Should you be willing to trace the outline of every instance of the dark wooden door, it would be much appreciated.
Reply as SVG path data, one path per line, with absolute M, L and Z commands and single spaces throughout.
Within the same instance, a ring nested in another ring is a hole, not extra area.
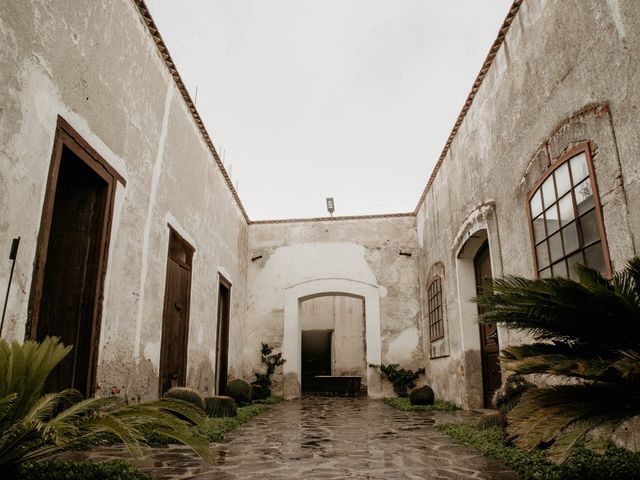
M 97 310 L 100 270 L 107 221 L 106 216 L 110 185 L 67 147 L 63 147 L 55 189 L 46 254 L 35 336 L 36 340 L 41 341 L 47 336 L 58 336 L 63 344 L 73 346 L 72 350 L 61 362 L 48 378 L 45 387 L 46 391 L 59 391 L 66 388 L 75 388 L 87 397 L 93 393 L 92 375 L 95 371 L 94 345 L 97 341 Z
M 331 357 L 332 345 L 332 336 L 333 332 L 330 330 L 308 330 L 301 332 L 302 368 L 302 392 L 314 392 L 321 391 L 325 384 L 315 378 L 319 375 L 332 375 Z
M 225 280 L 221 278 L 219 283 L 217 321 L 216 358 L 216 393 L 224 396 L 228 379 L 228 356 L 229 334 L 230 296 L 230 290 L 231 284 Z
M 499 360 L 499 350 L 498 334 L 496 324 L 480 324 L 480 336 L 483 382 L 483 398 L 485 408 L 492 408 L 492 404 L 491 400 L 494 392 L 501 386 L 501 370 Z M 487 290 L 486 282 L 492 278 L 491 261 L 490 253 L 488 243 L 485 242 L 476 255 L 474 261 L 477 294 L 480 295 Z M 481 307 L 478 307 L 478 313 L 480 316 L 483 312 Z
M 173 387 L 185 385 L 186 380 L 190 294 L 191 268 L 192 249 L 177 233 L 171 230 L 165 291 L 160 366 L 160 395 Z

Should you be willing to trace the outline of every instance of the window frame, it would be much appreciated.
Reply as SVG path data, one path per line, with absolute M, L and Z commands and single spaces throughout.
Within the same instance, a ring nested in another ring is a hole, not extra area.
M 445 334 L 444 315 L 444 303 L 442 297 L 443 290 L 442 287 L 442 277 L 439 275 L 435 275 L 429 283 L 427 287 L 427 316 L 429 332 L 430 343 L 433 343 L 444 338 Z M 431 310 L 431 303 L 435 297 L 430 297 L 430 291 L 436 282 L 438 282 L 438 290 L 437 295 L 439 295 L 439 305 L 435 309 Z M 432 322 L 432 314 L 436 311 L 439 306 L 440 314 L 438 321 Z M 439 324 L 439 328 L 439 336 L 432 337 L 432 331 L 438 331 L 435 327 Z
M 591 185 L 594 203 L 594 208 L 602 250 L 605 270 L 602 275 L 609 278 L 612 276 L 611 264 L 605 226 L 603 218 L 602 209 L 593 160 L 592 152 L 593 148 L 590 142 L 584 142 L 568 149 L 548 166 L 529 192 L 526 198 L 526 207 L 530 240 L 531 244 L 531 251 L 535 277 L 540 279 L 538 261 L 536 253 L 536 242 L 534 232 L 532 211 L 531 208 L 531 201 L 534 196 L 541 188 L 544 182 L 560 167 L 581 153 L 585 154 L 589 180 Z M 553 235 L 548 235 L 545 229 L 545 242 Z M 584 246 L 581 242 L 579 251 L 584 251 Z M 577 186 L 572 184 L 570 192 L 574 190 Z M 576 216 L 574 221 L 578 222 L 578 216 Z M 554 189 L 558 189 L 557 188 L 554 181 Z M 576 213 L 574 203 L 574 214 Z M 565 260 L 567 256 L 561 258 Z M 559 202 L 558 198 L 555 203 Z M 560 262 L 558 259 L 555 263 Z

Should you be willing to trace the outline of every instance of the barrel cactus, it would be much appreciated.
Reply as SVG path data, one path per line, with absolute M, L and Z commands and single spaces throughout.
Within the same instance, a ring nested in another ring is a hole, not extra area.
M 206 414 L 210 417 L 215 417 L 219 418 L 224 417 L 235 417 L 237 414 L 237 404 L 233 398 L 226 396 L 212 396 L 204 398 L 205 410 Z
M 246 381 L 241 379 L 234 379 L 227 384 L 226 389 L 226 395 L 230 396 L 236 401 L 238 405 L 242 406 L 250 404 L 252 399 L 252 388 L 250 384 Z
M 433 405 L 435 400 L 433 391 L 431 387 L 427 385 L 415 388 L 409 393 L 409 400 L 412 405 Z
M 263 400 L 271 396 L 271 391 L 269 387 L 255 383 L 251 384 L 252 390 L 252 400 Z
M 196 390 L 192 388 L 182 387 L 173 387 L 164 394 L 164 398 L 168 398 L 181 400 L 192 404 L 204 411 L 204 400 L 201 394 Z

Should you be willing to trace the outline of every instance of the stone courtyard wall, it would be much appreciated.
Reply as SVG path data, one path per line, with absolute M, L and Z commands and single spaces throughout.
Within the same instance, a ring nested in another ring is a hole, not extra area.
M 221 272 L 232 284 L 230 363 L 231 375 L 241 369 L 246 288 L 247 223 L 133 1 L 125 0 L 43 2 L 36 0 L 3 2 L 0 14 L 0 252 L 9 252 L 12 237 L 22 238 L 2 337 L 23 340 L 36 246 L 58 115 L 65 119 L 127 182 L 117 185 L 104 292 L 97 381 L 104 393 L 116 386 L 133 399 L 155 398 L 158 393 L 158 375 L 169 230 L 169 224 L 195 248 L 191 289 L 187 382 L 209 392 L 213 383 L 218 277 Z M 10 269 L 1 268 L 0 287 L 4 293 Z
M 481 237 L 488 237 L 494 275 L 510 274 L 531 277 L 535 275 L 527 214 L 527 197 L 549 164 L 574 145 L 589 141 L 593 156 L 612 268 L 620 269 L 629 257 L 638 253 L 640 230 L 640 133 L 638 126 L 640 94 L 640 10 L 635 2 L 587 0 L 579 2 L 561 1 L 526 1 L 522 5 L 417 213 L 420 260 L 420 285 L 423 310 L 425 306 L 427 285 L 436 273 L 442 277 L 445 302 L 446 338 L 432 345 L 426 337 L 424 347 L 429 380 L 439 395 L 467 407 L 479 407 L 482 402 L 482 382 L 479 370 L 479 345 L 475 308 L 467 299 L 475 295 L 469 257 Z M 499 330 L 500 346 L 519 343 L 522 339 L 512 332 Z
M 259 342 L 266 342 L 282 349 L 285 326 L 285 299 L 287 290 L 309 282 L 322 281 L 331 288 L 332 280 L 353 282 L 370 286 L 374 289 L 379 300 L 380 335 L 378 339 L 367 343 L 368 351 L 378 347 L 383 363 L 398 363 L 406 367 L 418 368 L 422 365 L 421 332 L 419 323 L 418 280 L 415 222 L 412 216 L 383 218 L 301 221 L 251 224 L 249 228 L 249 247 L 247 317 L 247 340 L 245 354 L 245 376 L 251 376 L 255 368 L 259 368 Z M 391 394 L 387 381 L 380 388 L 378 375 L 378 385 L 369 385 L 370 395 Z M 295 365 L 289 363 L 284 366 L 285 373 Z M 317 293 L 333 294 L 342 292 L 329 290 Z

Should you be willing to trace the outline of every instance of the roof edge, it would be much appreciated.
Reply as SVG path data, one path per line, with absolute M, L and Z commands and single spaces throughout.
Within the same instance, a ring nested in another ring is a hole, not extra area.
M 472 104 L 474 99 L 486 76 L 498 52 L 504 41 L 512 23 L 518 12 L 525 0 L 514 0 L 498 33 L 497 37 L 489 51 L 468 95 L 442 151 L 419 200 L 415 208 L 414 213 L 416 216 L 424 201 L 455 138 Z
M 195 104 L 192 100 L 163 39 L 156 25 L 144 0 L 132 0 L 142 18 L 147 29 L 155 43 L 159 54 L 163 60 L 184 100 L 191 115 L 225 180 L 226 184 L 243 216 L 247 224 L 251 222 L 227 171 L 219 156 L 211 138 L 196 108 Z
M 316 217 L 304 218 L 284 219 L 264 220 L 250 221 L 249 224 L 253 225 L 280 224 L 295 223 L 321 222 L 326 221 L 337 221 L 360 220 L 382 219 L 406 217 L 415 217 L 415 212 L 406 212 L 404 213 L 378 214 L 366 215 L 343 216 L 329 217 Z

